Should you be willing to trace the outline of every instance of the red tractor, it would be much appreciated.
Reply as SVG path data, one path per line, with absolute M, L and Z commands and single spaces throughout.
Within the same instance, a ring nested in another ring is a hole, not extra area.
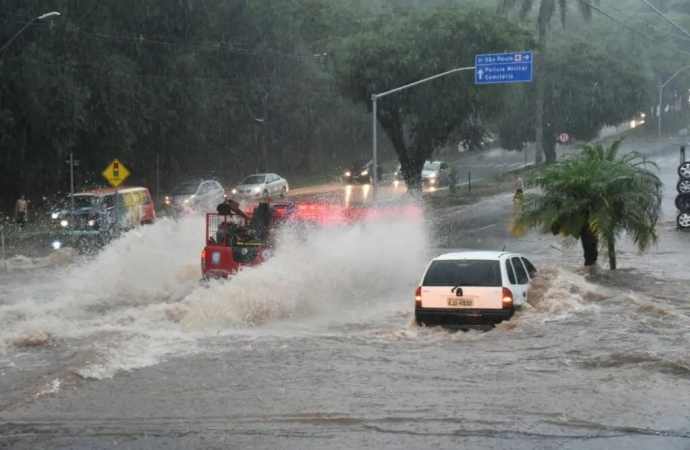
M 413 207 L 399 208 L 373 209 L 364 207 L 351 207 L 305 202 L 277 202 L 270 204 L 274 211 L 271 228 L 274 232 L 263 233 L 253 217 L 254 203 L 245 212 L 246 218 L 237 214 L 223 215 L 214 212 L 206 215 L 205 247 L 201 253 L 201 264 L 202 280 L 213 278 L 228 278 L 236 274 L 244 268 L 258 266 L 272 257 L 275 249 L 275 230 L 286 224 L 303 225 L 295 227 L 295 231 L 338 225 L 347 225 L 356 223 L 368 218 L 377 219 L 400 215 L 420 217 L 422 213 L 420 208 Z

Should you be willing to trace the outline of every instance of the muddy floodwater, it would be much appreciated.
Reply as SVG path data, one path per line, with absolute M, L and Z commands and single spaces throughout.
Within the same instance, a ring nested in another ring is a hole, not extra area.
M 0 448 L 263 449 L 416 449 L 437 448 L 500 449 L 690 449 L 690 311 L 687 293 L 690 235 L 674 231 L 673 190 L 677 160 L 675 148 L 654 153 L 668 187 L 660 245 L 642 257 L 626 242 L 621 243 L 618 272 L 607 272 L 605 254 L 597 271 L 583 271 L 579 247 L 569 248 L 551 236 L 529 234 L 517 240 L 507 233 L 512 198 L 510 192 L 472 206 L 452 209 L 432 219 L 454 225 L 442 236 L 429 232 L 425 221 L 378 222 L 359 227 L 316 232 L 308 244 L 287 242 L 285 250 L 262 267 L 244 273 L 229 283 L 213 283 L 207 290 L 198 286 L 200 242 L 204 224 L 201 217 L 165 222 L 129 234 L 93 259 L 55 268 L 24 269 L 0 274 Z M 413 293 L 429 258 L 450 248 L 502 248 L 529 255 L 540 271 L 524 308 L 512 320 L 489 332 L 447 332 L 413 325 Z

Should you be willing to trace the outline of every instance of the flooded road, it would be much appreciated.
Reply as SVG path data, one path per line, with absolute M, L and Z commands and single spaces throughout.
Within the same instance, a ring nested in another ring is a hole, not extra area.
M 583 269 L 579 245 L 568 251 L 551 236 L 529 234 L 516 241 L 506 231 L 512 208 L 510 192 L 470 206 L 448 210 L 433 221 L 454 225 L 441 237 L 428 232 L 423 222 L 387 222 L 352 229 L 318 231 L 306 246 L 287 242 L 286 250 L 268 263 L 227 283 L 198 288 L 201 218 L 162 223 L 129 234 L 89 264 L 1 278 L 0 309 L 0 448 L 141 449 L 177 448 L 386 449 L 447 448 L 498 449 L 687 449 L 690 444 L 690 323 L 686 284 L 690 235 L 674 231 L 677 146 L 652 151 L 667 186 L 660 246 L 641 257 L 623 242 L 616 274 L 601 270 L 590 276 Z M 450 248 L 502 249 L 526 253 L 538 266 L 542 275 L 534 284 L 527 307 L 492 332 L 451 333 L 412 325 L 414 289 L 429 258 Z

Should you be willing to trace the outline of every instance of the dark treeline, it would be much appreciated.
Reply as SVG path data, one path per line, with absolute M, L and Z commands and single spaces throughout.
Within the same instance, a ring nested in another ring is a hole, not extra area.
M 0 54 L 0 194 L 2 203 L 9 206 L 22 191 L 34 198 L 69 189 L 69 152 L 80 162 L 77 173 L 78 184 L 104 183 L 100 173 L 112 158 L 120 158 L 134 173 L 128 182 L 155 187 L 156 158 L 160 163 L 162 188 L 166 188 L 188 177 L 217 177 L 227 184 L 259 169 L 291 175 L 328 171 L 370 152 L 371 120 L 365 109 L 343 99 L 334 89 L 331 75 L 333 60 L 328 51 L 332 38 L 355 31 L 358 24 L 346 2 L 311 0 L 278 2 L 267 0 L 164 1 L 160 0 L 46 1 L 1 0 L 0 5 L 0 46 L 36 16 L 58 10 L 61 16 L 35 21 Z
M 437 39 L 449 39 L 463 31 L 449 29 L 431 33 L 409 26 L 417 20 L 426 27 L 434 25 L 423 18 L 405 19 L 415 11 L 454 3 L 464 15 L 474 5 L 495 12 L 500 0 L 208 0 L 204 1 L 120 0 L 0 0 L 0 47 L 26 27 L 0 54 L 0 206 L 7 214 L 21 191 L 35 200 L 69 189 L 69 152 L 80 162 L 76 172 L 77 185 L 104 184 L 100 172 L 117 156 L 133 173 L 127 184 L 143 184 L 155 191 L 158 160 L 163 190 L 189 178 L 216 177 L 227 185 L 256 170 L 274 171 L 293 178 L 332 173 L 340 166 L 371 154 L 371 116 L 366 106 L 370 88 L 382 89 L 455 67 L 451 46 L 438 44 Z M 545 116 L 558 119 L 544 122 L 545 140 L 562 131 L 589 139 L 603 126 L 617 124 L 637 110 L 653 115 L 659 84 L 690 61 L 680 49 L 687 48 L 687 40 L 655 13 L 634 0 L 622 0 L 606 10 L 619 24 L 595 12 L 593 21 L 585 21 L 572 3 L 565 28 L 555 18 L 548 33 L 547 90 L 544 99 Z M 435 119 L 448 122 L 453 105 L 447 89 L 463 89 L 474 103 L 458 104 L 465 122 L 444 124 L 451 148 L 459 144 L 458 134 L 496 133 L 507 148 L 519 149 L 534 137 L 534 85 L 492 89 L 504 102 L 501 117 L 483 116 L 470 80 L 449 80 L 382 102 L 382 109 L 404 100 L 415 106 L 406 113 L 407 122 L 379 128 L 381 159 L 397 156 L 386 133 L 401 133 L 408 141 L 394 147 L 411 149 L 422 128 L 431 144 L 414 157 L 416 162 L 444 144 L 435 132 Z M 664 90 L 664 104 L 686 109 L 689 71 L 678 75 Z M 487 28 L 464 38 L 473 49 L 486 48 L 486 42 L 511 42 L 500 29 Z M 690 27 L 690 19 L 682 1 L 667 1 L 660 4 L 681 26 Z M 397 55 L 421 54 L 425 65 L 408 63 L 402 56 L 396 61 L 384 39 L 394 35 L 403 36 L 393 44 Z M 356 55 L 365 44 L 381 54 L 370 61 Z M 523 24 L 534 32 L 538 7 Z M 41 20 L 31 20 L 52 10 L 62 15 Z M 504 16 L 513 22 L 521 21 L 515 11 Z M 687 117 L 676 114 L 679 128 Z

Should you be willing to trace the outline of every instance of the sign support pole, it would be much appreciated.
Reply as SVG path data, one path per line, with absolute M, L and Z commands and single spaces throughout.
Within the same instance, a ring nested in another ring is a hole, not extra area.
M 74 167 L 73 150 L 70 150 L 70 181 L 71 203 L 71 214 L 74 214 L 75 203 L 74 194 Z

